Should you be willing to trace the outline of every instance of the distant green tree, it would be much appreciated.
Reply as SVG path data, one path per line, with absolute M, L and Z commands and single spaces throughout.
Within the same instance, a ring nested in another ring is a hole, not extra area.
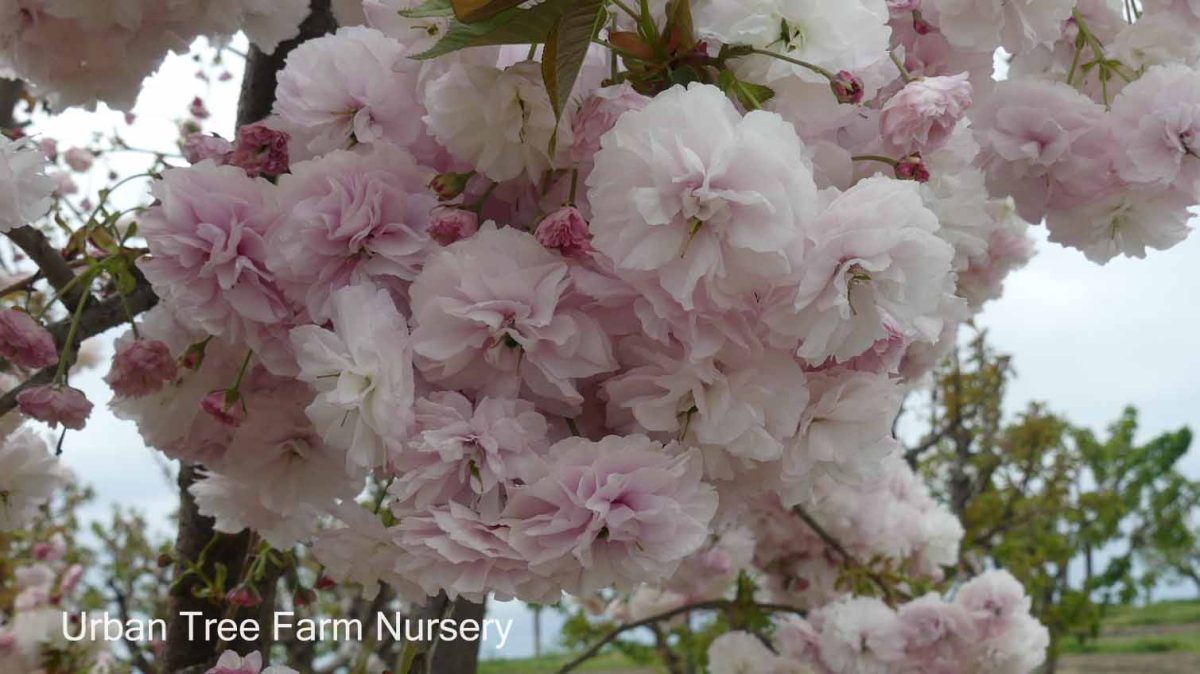
M 1105 607 L 1115 603 L 1129 603 L 1164 579 L 1196 576 L 1196 531 L 1191 528 L 1200 494 L 1197 484 L 1180 473 L 1177 465 L 1190 446 L 1191 434 L 1187 428 L 1137 444 L 1137 411 L 1128 407 L 1102 440 L 1035 402 L 1010 421 L 1003 414 L 1004 395 L 1013 370 L 1009 356 L 994 351 L 980 331 L 967 346 L 955 351 L 935 373 L 926 416 L 931 429 L 906 455 L 929 479 L 934 489 L 960 515 L 965 531 L 960 568 L 966 576 L 992 566 L 1005 568 L 1024 583 L 1034 603 L 1034 614 L 1046 624 L 1053 636 L 1048 671 L 1052 671 L 1065 638 L 1088 639 L 1097 636 Z M 1102 569 L 1096 566 L 1102 549 L 1107 560 Z M 1081 561 L 1084 570 L 1080 577 L 1071 577 Z

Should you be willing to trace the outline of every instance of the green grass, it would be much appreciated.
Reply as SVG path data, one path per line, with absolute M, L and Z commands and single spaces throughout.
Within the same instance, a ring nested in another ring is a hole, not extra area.
M 548 655 L 537 659 L 491 660 L 481 662 L 479 670 L 480 674 L 552 674 L 569 660 L 569 656 L 557 655 Z M 629 668 L 634 668 L 638 666 L 619 653 L 606 653 L 592 659 L 580 667 L 578 671 L 619 670 Z
M 1112 607 L 1104 621 L 1104 625 L 1114 627 L 1164 625 L 1171 624 L 1200 623 L 1200 600 L 1182 600 L 1155 603 L 1151 605 L 1142 607 Z
M 1104 637 L 1081 645 L 1074 641 L 1064 644 L 1064 653 L 1135 654 L 1143 654 L 1173 652 L 1181 652 L 1200 653 L 1200 630 L 1195 634 L 1154 635 L 1134 637 Z

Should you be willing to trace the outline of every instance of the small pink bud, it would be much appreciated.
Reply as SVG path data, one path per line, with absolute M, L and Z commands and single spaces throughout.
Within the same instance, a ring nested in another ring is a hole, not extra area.
M 178 366 L 167 345 L 159 340 L 136 339 L 119 346 L 106 380 L 118 397 L 129 398 L 143 397 L 159 391 L 165 383 L 175 379 L 178 374 Z
M 94 162 L 95 156 L 89 151 L 85 149 L 76 147 L 72 147 L 65 153 L 64 158 L 65 163 L 73 170 L 77 172 L 85 172 L 91 168 Z
M 919 35 L 927 35 L 934 29 L 928 21 L 924 19 L 920 12 L 913 12 L 913 30 Z
M 270 128 L 261 122 L 243 126 L 238 129 L 236 143 L 232 151 L 225 159 L 226 164 L 241 167 L 250 177 L 275 177 L 288 172 L 290 168 L 289 147 L 290 134 Z
M 0 312 L 0 355 L 22 367 L 34 369 L 49 366 L 58 362 L 58 353 L 53 337 L 40 323 L 26 312 L 16 309 L 6 309 Z
M 927 182 L 931 177 L 930 173 L 919 152 L 915 152 L 898 160 L 895 169 L 895 174 L 898 179 L 905 180 L 913 180 L 922 183 Z
M 93 406 L 82 391 L 65 385 L 48 384 L 29 388 L 18 394 L 17 400 L 21 413 L 56 427 L 60 424 L 69 429 L 80 430 L 84 428 Z
M 863 84 L 855 75 L 847 71 L 843 70 L 838 72 L 832 79 L 830 83 L 831 88 L 839 103 L 846 104 L 858 104 L 862 102 L 865 93 Z
M 428 185 L 437 195 L 443 201 L 454 199 L 463 193 L 473 175 L 472 173 L 455 173 L 449 172 L 436 175 Z
M 308 606 L 316 602 L 317 598 L 316 592 L 314 590 L 307 588 L 301 588 L 294 593 L 293 600 L 294 605 L 298 607 Z
M 201 402 L 201 408 L 221 424 L 231 427 L 238 427 L 245 419 L 245 409 L 240 403 L 240 398 L 235 394 L 231 396 L 227 390 L 218 390 L 207 395 Z
M 592 250 L 590 242 L 591 238 L 588 224 L 578 209 L 572 206 L 565 206 L 545 217 L 538 226 L 536 232 L 536 239 L 545 247 L 559 251 L 563 255 L 569 257 L 581 257 Z
M 233 147 L 229 141 L 214 135 L 196 133 L 187 137 L 181 147 L 185 158 L 189 163 L 194 164 L 210 159 L 223 164 L 226 156 L 232 151 Z
M 210 113 L 205 105 L 204 101 L 199 97 L 195 97 L 189 106 L 189 111 L 192 116 L 198 119 L 207 119 L 210 115 Z
M 52 138 L 43 138 L 39 143 L 40 148 L 47 159 L 52 162 L 57 160 L 58 154 L 57 141 Z
M 440 205 L 433 208 L 430 215 L 430 223 L 427 230 L 431 238 L 444 246 L 469 237 L 476 233 L 478 229 L 478 216 L 475 212 L 451 206 Z
M 327 590 L 336 587 L 337 583 L 329 575 L 321 575 L 314 585 L 315 589 L 320 590 Z
M 261 599 L 253 589 L 243 585 L 235 588 L 227 593 L 225 598 L 227 602 L 235 606 L 242 607 L 251 607 L 256 606 L 261 603 Z

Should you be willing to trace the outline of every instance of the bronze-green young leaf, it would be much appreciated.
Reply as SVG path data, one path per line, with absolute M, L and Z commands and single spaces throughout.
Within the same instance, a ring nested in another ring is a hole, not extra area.
M 472 23 L 465 23 L 459 20 L 452 21 L 444 37 L 430 49 L 413 57 L 424 60 L 451 53 L 465 48 L 514 44 L 538 44 L 544 42 L 562 16 L 581 0 L 547 0 L 531 8 L 509 8 L 488 19 Z

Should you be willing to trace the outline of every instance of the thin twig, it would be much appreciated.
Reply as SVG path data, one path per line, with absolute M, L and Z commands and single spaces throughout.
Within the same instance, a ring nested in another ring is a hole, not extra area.
M 891 603 L 894 598 L 909 599 L 906 594 L 897 590 L 869 567 L 862 563 L 847 550 L 838 539 L 829 533 L 801 506 L 793 506 L 793 511 L 810 527 L 825 544 L 841 557 L 843 563 L 851 567 L 863 570 L 868 578 L 883 592 L 886 600 Z
M 616 627 L 590 646 L 586 650 L 559 669 L 556 674 L 567 674 L 598 654 L 603 648 L 616 640 L 627 631 L 667 621 L 679 616 L 706 610 L 725 610 L 739 604 L 735 601 L 727 600 L 715 600 L 687 605 L 637 621 Z M 754 603 L 753 606 L 770 613 L 791 613 L 803 616 L 807 611 L 796 607 L 777 604 L 768 604 Z
M 36 263 L 44 276 L 59 294 L 60 299 L 69 311 L 73 312 L 87 292 L 86 288 L 74 283 L 75 273 L 59 251 L 41 231 L 27 225 L 9 231 L 6 235 Z

